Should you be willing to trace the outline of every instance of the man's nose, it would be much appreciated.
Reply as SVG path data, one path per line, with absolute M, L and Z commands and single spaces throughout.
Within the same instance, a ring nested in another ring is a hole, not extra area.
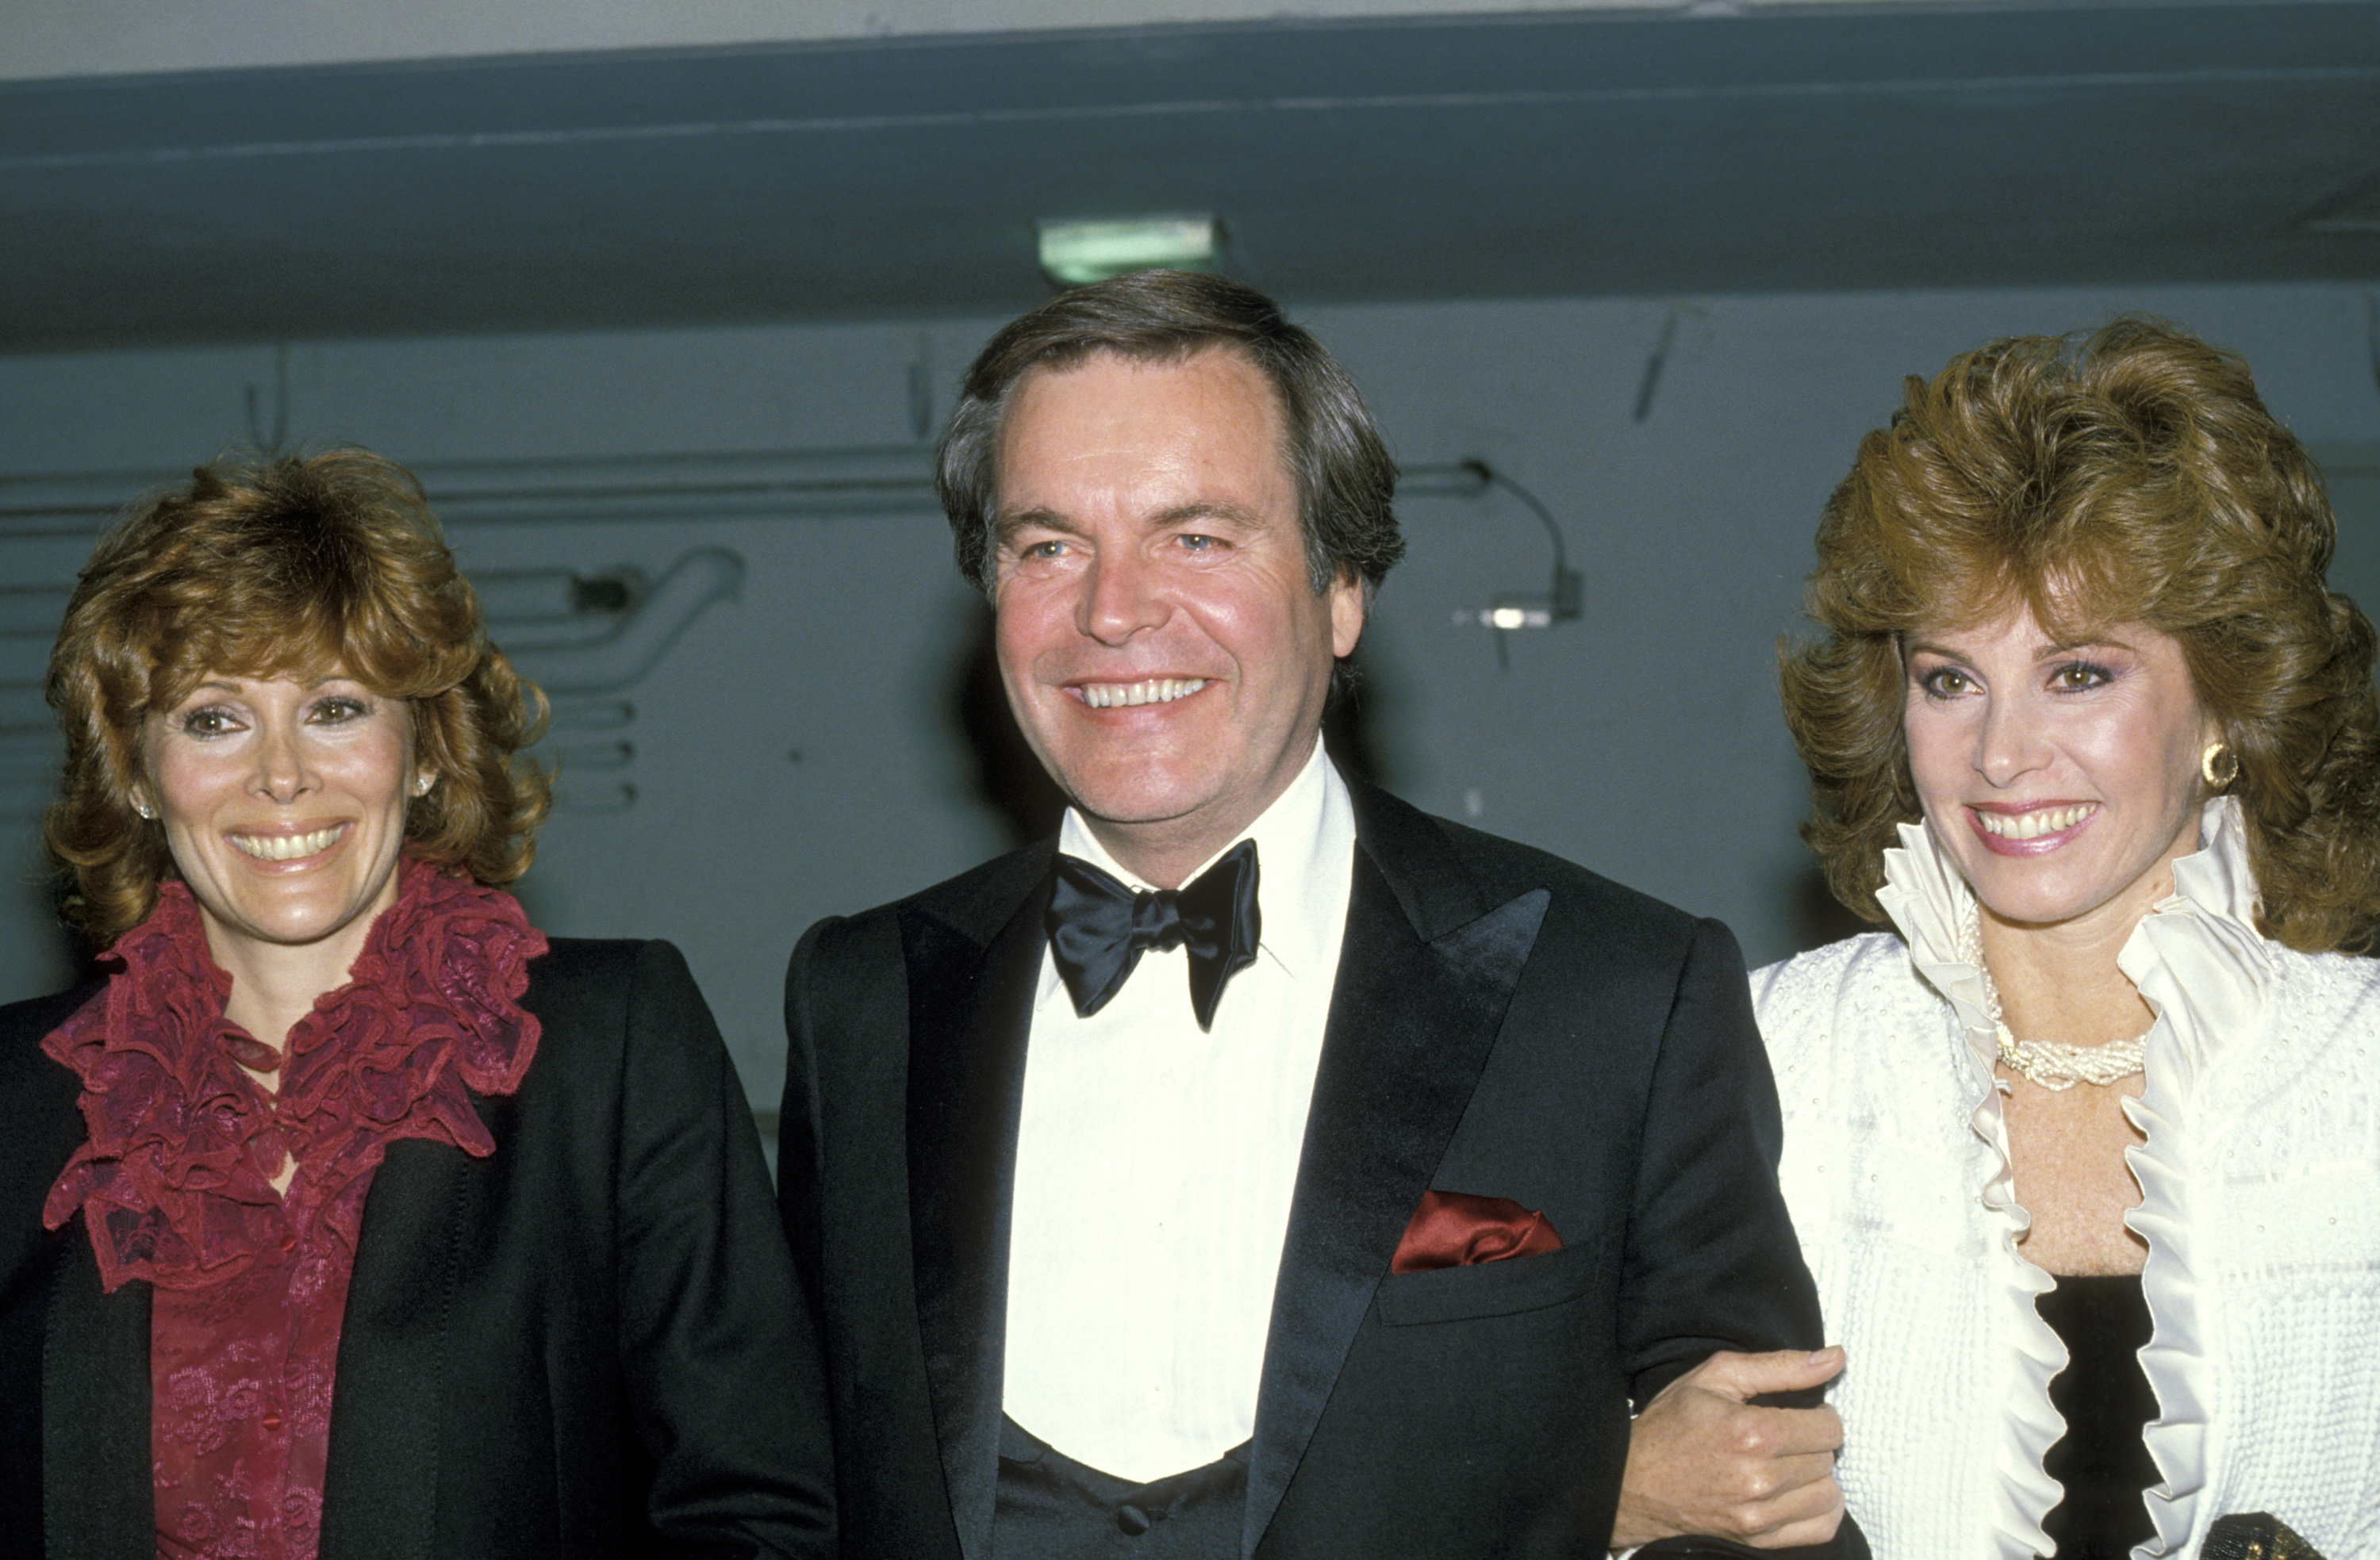
M 1160 593 L 1153 566 L 1135 553 L 1129 550 L 1096 556 L 1087 573 L 1076 623 L 1080 632 L 1105 644 L 1120 644 L 1164 621 L 1168 610 Z

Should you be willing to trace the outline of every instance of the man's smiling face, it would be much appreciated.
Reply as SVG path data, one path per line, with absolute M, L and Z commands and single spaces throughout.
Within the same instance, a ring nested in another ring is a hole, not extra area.
M 1213 347 L 1179 360 L 1141 361 L 1102 352 L 1070 369 L 1034 370 L 1016 388 L 1000 444 L 996 603 L 998 659 L 1011 703 L 1034 751 L 1117 858 L 1152 881 L 1167 884 L 1229 842 L 1293 780 L 1316 741 L 1335 659 L 1353 651 L 1365 613 L 1361 587 L 1343 576 L 1318 596 L 1307 574 L 1296 486 L 1286 463 L 1280 400 L 1260 370 L 1236 351 Z

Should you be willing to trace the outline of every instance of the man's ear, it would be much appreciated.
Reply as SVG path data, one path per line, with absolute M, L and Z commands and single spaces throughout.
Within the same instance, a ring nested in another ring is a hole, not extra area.
M 1367 610 L 1369 590 L 1360 576 L 1342 567 L 1328 590 L 1332 634 L 1333 658 L 1343 659 L 1353 653 L 1360 637 Z

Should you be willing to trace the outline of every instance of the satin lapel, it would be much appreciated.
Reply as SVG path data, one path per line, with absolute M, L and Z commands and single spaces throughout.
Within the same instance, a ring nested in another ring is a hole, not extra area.
M 990 1555 L 997 1480 L 1010 1205 L 1032 995 L 1045 937 L 1041 920 L 1049 889 L 1041 879 L 987 939 L 927 913 L 904 918 L 904 937 L 911 997 L 907 1108 L 910 1215 L 919 1331 L 941 1460 L 963 1554 L 975 1560 Z
M 426 1493 L 438 1489 L 442 1387 L 449 1368 L 446 1323 L 452 1299 L 471 1160 L 449 1145 L 407 1139 L 390 1144 L 367 1195 L 336 1360 L 320 1553 L 323 1560 L 429 1560 L 437 1536 L 432 1524 L 422 1520 Z M 495 1132 L 500 1157 L 512 1146 L 504 1111 L 474 1099 Z
M 1244 1553 L 1254 1554 L 1312 1436 L 1373 1295 L 1473 1094 L 1550 900 L 1546 889 L 1533 890 L 1495 908 L 1483 908 L 1441 834 L 1400 803 L 1387 816 L 1359 794 L 1359 840 L 1347 924 L 1273 1304 L 1251 1455 Z
M 127 1283 L 111 1295 L 103 1292 L 86 1229 L 79 1219 L 66 1227 L 55 1260 L 42 1360 L 42 1445 L 44 1553 L 55 1560 L 151 1560 L 157 1544 L 152 1464 L 152 1405 L 150 1368 L 151 1287 L 144 1282 Z

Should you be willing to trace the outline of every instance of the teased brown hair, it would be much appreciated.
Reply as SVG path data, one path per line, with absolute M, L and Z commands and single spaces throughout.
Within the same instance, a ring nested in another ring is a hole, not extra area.
M 2232 791 L 2241 801 L 2266 936 L 2306 951 L 2368 949 L 2380 924 L 2380 707 L 2375 707 L 2374 628 L 2351 600 L 2324 585 L 2337 529 L 2318 473 L 2293 436 L 2265 410 L 2243 360 L 2163 321 L 2129 316 L 2084 336 L 2007 338 L 1958 357 L 1929 383 L 1912 376 L 1888 427 L 1870 432 L 1822 516 L 1807 606 L 1821 636 L 1779 651 L 1786 720 L 1812 777 L 1815 815 L 1802 828 L 1838 897 L 1857 914 L 1881 921 L 1882 853 L 1920 812 L 1903 739 L 1902 636 L 1922 625 L 1974 624 L 2022 602 L 2053 635 L 2082 639 L 2091 625 L 2141 622 L 2179 640 L 2201 701 L 2240 761 Z
M 407 806 L 407 851 L 493 885 L 519 877 L 533 859 L 533 830 L 550 806 L 547 777 L 516 754 L 542 733 L 545 701 L 486 639 L 476 596 L 459 573 L 419 485 L 402 467 L 358 448 L 337 451 L 198 468 L 189 484 L 147 501 L 102 538 L 73 595 L 50 664 L 45 693 L 65 731 L 67 756 L 61 796 L 44 819 L 48 848 L 74 875 L 65 913 L 96 945 L 106 945 L 149 914 L 161 881 L 177 875 L 160 825 L 138 817 L 145 720 L 178 704 L 205 676 L 345 672 L 378 694 L 409 703 L 417 764 L 437 782 Z

